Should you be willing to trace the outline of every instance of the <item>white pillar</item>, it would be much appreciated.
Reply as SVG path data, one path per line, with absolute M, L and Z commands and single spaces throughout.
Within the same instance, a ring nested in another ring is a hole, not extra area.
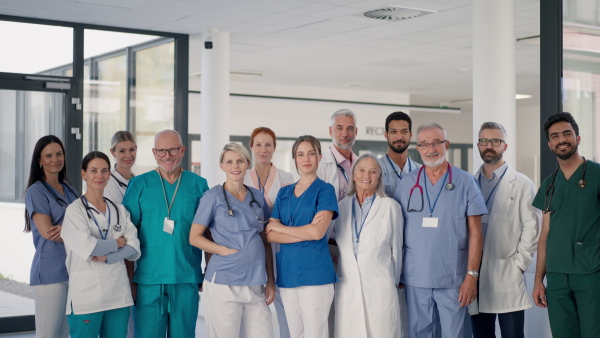
M 209 187 L 225 182 L 225 176 L 219 166 L 219 156 L 225 144 L 229 142 L 230 137 L 229 118 L 229 97 L 230 93 L 229 72 L 230 68 L 229 59 L 229 33 L 213 31 L 204 34 L 204 42 L 201 63 L 201 175 L 208 180 Z M 206 41 L 212 41 L 212 49 L 207 48 Z
M 515 78 L 515 32 L 514 23 L 515 11 L 514 0 L 474 0 L 473 5 L 473 127 L 474 143 L 473 160 L 473 173 L 481 166 L 482 162 L 477 146 L 478 131 L 483 122 L 491 121 L 501 123 L 506 128 L 508 149 L 503 158 L 511 167 L 516 168 L 516 106 L 515 97 L 516 91 Z M 540 126 L 530 126 L 535 129 Z

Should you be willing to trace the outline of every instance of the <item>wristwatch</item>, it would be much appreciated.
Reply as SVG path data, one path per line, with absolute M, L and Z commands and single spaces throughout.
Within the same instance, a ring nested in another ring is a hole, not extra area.
M 477 278 L 479 277 L 479 273 L 478 270 L 467 270 L 467 274 L 471 275 L 472 277 Z

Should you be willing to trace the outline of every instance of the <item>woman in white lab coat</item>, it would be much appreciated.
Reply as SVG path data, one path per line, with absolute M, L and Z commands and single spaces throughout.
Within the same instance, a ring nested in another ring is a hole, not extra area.
M 340 252 L 338 271 L 339 280 L 335 289 L 335 337 L 400 337 L 400 310 L 397 293 L 402 267 L 403 219 L 400 205 L 393 199 L 385 195 L 381 167 L 375 155 L 368 153 L 360 156 L 353 167 L 348 196 L 339 203 L 339 218 L 336 224 L 336 237 Z
M 104 190 L 104 196 L 116 203 L 122 203 L 123 197 L 128 186 L 129 181 L 134 175 L 132 171 L 132 168 L 135 163 L 137 151 L 137 146 L 134 138 L 131 132 L 127 131 L 118 131 L 111 137 L 111 146 L 110 151 L 115 160 L 115 164 L 114 168 L 110 173 L 110 178 Z
M 67 208 L 61 234 L 64 241 L 67 255 L 66 266 L 69 273 L 69 286 L 67 298 L 67 311 L 71 337 L 99 337 L 122 338 L 126 337 L 129 308 L 133 303 L 124 259 L 137 260 L 140 255 L 140 246 L 135 226 L 131 223 L 129 214 L 122 205 L 103 197 L 104 189 L 110 177 L 110 161 L 104 153 L 92 151 L 83 158 L 81 174 L 87 185 L 87 192 Z

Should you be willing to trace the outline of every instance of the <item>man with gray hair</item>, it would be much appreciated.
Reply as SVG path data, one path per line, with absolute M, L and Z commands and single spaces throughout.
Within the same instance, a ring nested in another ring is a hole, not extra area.
M 404 247 L 403 270 L 401 282 L 405 284 L 408 315 L 408 337 L 435 337 L 439 325 L 444 336 L 453 337 L 464 337 L 465 333 L 464 323 L 468 305 L 476 299 L 477 291 L 477 284 L 483 241 L 481 230 L 481 215 L 487 213 L 484 200 L 473 176 L 447 162 L 446 155 L 449 145 L 444 128 L 436 123 L 429 123 L 420 126 L 417 130 L 417 148 L 425 166 L 404 176 L 394 194 L 394 198 L 402 205 L 404 219 Z
M 331 116 L 331 123 L 329 127 L 329 134 L 332 138 L 333 145 L 328 149 L 324 149 L 317 173 L 318 177 L 324 181 L 333 185 L 339 202 L 345 198 L 348 190 L 352 167 L 358 156 L 351 150 L 357 136 L 356 119 L 356 115 L 352 110 L 346 109 L 340 109 Z
M 533 254 L 537 247 L 541 217 L 541 212 L 532 206 L 535 193 L 533 182 L 524 175 L 513 170 L 503 159 L 503 154 L 507 149 L 506 132 L 503 126 L 495 122 L 484 122 L 480 128 L 478 142 L 479 153 L 484 163 L 474 176 L 482 192 L 489 214 L 482 216 L 482 231 L 485 242 L 479 279 L 479 288 L 478 301 L 470 307 L 473 334 L 475 338 L 494 337 L 496 316 L 498 316 L 502 337 L 524 337 L 524 310 L 533 307 L 525 287 L 524 272 L 532 262 Z
M 179 133 L 173 130 L 165 130 L 156 134 L 153 152 L 158 168 L 144 174 L 133 177 L 130 181 L 123 200 L 124 205 L 130 213 L 131 221 L 137 228 L 142 250 L 132 282 L 132 289 L 135 300 L 137 291 L 136 305 L 137 315 L 136 329 L 138 337 L 163 338 L 167 335 L 171 337 L 194 337 L 199 303 L 198 284 L 204 280 L 201 269 L 202 251 L 189 245 L 189 234 L 193 219 L 201 197 L 208 189 L 207 180 L 181 168 L 181 164 L 186 148 L 182 143 Z

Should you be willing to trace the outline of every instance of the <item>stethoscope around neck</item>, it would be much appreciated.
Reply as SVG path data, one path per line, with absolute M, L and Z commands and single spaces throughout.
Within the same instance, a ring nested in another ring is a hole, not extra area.
M 556 177 L 560 169 L 560 165 L 555 171 L 553 175 L 552 174 L 552 179 L 550 184 L 547 188 L 545 193 L 544 204 L 544 213 L 554 213 L 556 210 L 550 210 L 550 206 L 553 198 L 555 188 L 554 185 Z M 585 179 L 587 161 L 583 156 L 583 171 L 581 179 L 578 182 L 578 186 L 583 189 L 587 183 Z
M 259 222 L 263 224 L 268 223 L 268 220 L 261 220 L 256 213 L 253 206 L 255 204 L 260 210 L 263 206 L 255 199 L 255 195 L 254 194 L 250 188 L 244 184 L 243 185 L 251 195 L 251 201 L 249 202 L 250 208 L 252 211 L 255 217 Z M 231 208 L 226 192 L 225 185 L 225 181 L 222 186 L 223 190 L 223 194 L 228 210 L 228 215 L 232 217 L 234 217 L 234 213 L 232 208 Z
M 424 206 L 423 188 L 420 184 L 420 178 L 422 173 L 426 166 L 422 166 L 418 172 L 416 181 L 414 186 L 410 189 L 408 202 L 407 207 L 407 212 L 420 212 L 423 210 Z M 419 189 L 422 201 L 420 209 L 411 209 L 410 206 L 411 199 L 415 188 Z M 448 182 L 445 186 L 445 189 L 449 191 L 453 190 L 455 186 L 452 182 L 452 172 L 451 167 L 449 163 L 447 163 L 448 169 L 446 174 L 448 177 Z
M 80 199 L 86 211 L 88 218 L 89 219 L 93 220 L 97 227 L 100 228 L 92 212 L 95 212 L 98 216 L 101 213 L 95 208 L 89 206 L 89 203 L 83 194 Z M 118 209 L 115 203 L 109 199 L 105 197 L 103 197 L 105 201 L 109 202 L 115 210 L 117 215 L 117 222 L 113 226 L 113 230 L 117 232 L 121 231 L 122 227 L 120 224 L 120 214 Z M 110 209 L 107 204 L 107 211 L 110 215 Z M 109 215 L 108 222 L 110 228 L 110 217 Z

